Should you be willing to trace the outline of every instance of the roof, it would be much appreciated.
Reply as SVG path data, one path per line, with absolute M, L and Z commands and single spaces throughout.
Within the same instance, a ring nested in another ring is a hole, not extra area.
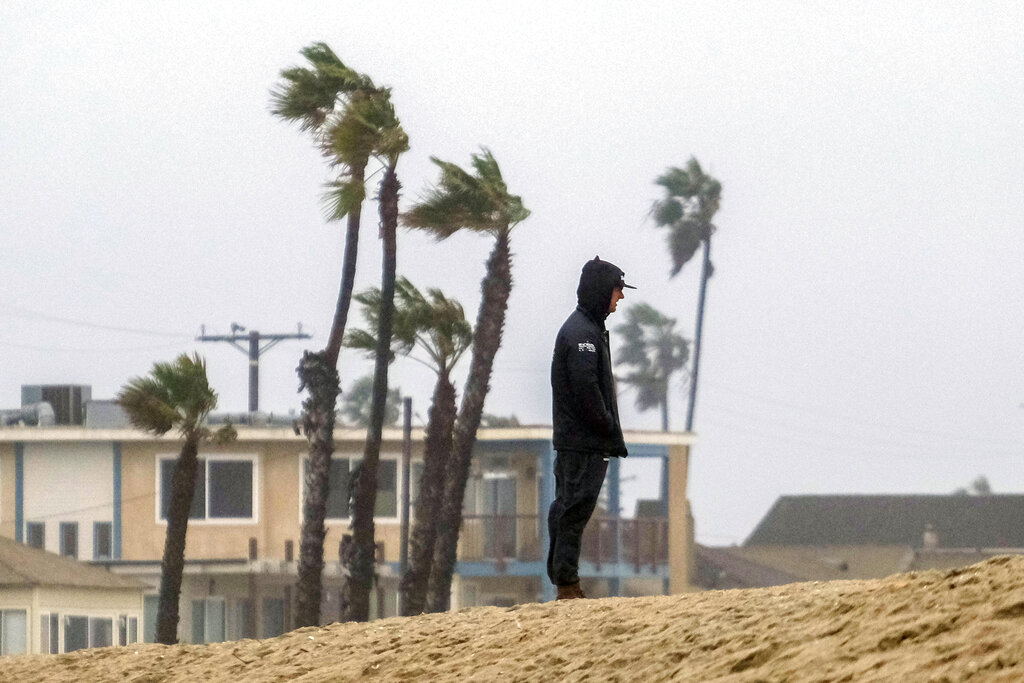
M 179 442 L 180 436 L 175 429 L 159 437 L 131 428 L 94 428 L 79 426 L 54 426 L 50 427 L 17 426 L 0 428 L 0 443 L 39 442 L 145 442 L 159 441 Z M 477 441 L 482 443 L 508 441 L 551 441 L 553 429 L 549 426 L 521 426 L 513 428 L 481 428 L 477 433 Z M 290 442 L 306 445 L 306 438 L 291 428 L 235 425 L 239 442 L 261 441 Z M 627 444 L 640 444 L 666 446 L 689 445 L 695 442 L 695 435 L 687 432 L 670 432 L 635 430 L 624 430 L 624 437 Z M 336 442 L 365 440 L 366 428 L 337 426 L 334 431 L 334 438 Z M 401 428 L 384 428 L 381 439 L 386 442 L 401 442 L 405 436 Z M 425 437 L 425 428 L 417 427 L 412 430 L 411 438 L 415 442 L 422 442 Z
M 756 588 L 787 584 L 802 581 L 801 577 L 791 574 L 768 565 L 742 556 L 740 548 L 712 547 L 695 544 L 696 583 L 706 589 Z
M 743 546 L 776 545 L 902 545 L 920 549 L 925 526 L 931 525 L 937 534 L 939 547 L 974 548 L 995 548 L 1024 547 L 1024 495 L 954 495 L 812 495 L 780 497 L 747 539 Z
M 122 589 L 141 589 L 146 586 L 137 580 L 116 575 L 106 570 L 28 546 L 8 538 L 0 537 L 0 587 L 30 587 L 41 586 L 79 588 Z

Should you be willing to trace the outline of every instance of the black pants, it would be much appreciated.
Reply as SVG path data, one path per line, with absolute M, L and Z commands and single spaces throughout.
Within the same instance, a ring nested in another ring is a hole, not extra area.
M 579 582 L 578 567 L 583 531 L 596 506 L 608 466 L 608 460 L 603 454 L 571 451 L 559 451 L 556 456 L 554 468 L 556 485 L 555 498 L 549 510 L 548 523 L 550 545 L 547 561 L 547 573 L 553 584 L 563 586 Z

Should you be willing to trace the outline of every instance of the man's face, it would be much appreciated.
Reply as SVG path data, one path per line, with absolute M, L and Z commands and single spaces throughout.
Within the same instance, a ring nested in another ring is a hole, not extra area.
M 617 305 L 620 300 L 624 299 L 624 294 L 622 288 L 614 288 L 611 300 L 608 311 L 610 313 L 616 312 Z

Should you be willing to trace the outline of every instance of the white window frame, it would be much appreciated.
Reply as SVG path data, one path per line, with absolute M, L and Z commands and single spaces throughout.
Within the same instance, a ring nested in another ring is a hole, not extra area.
M 207 515 L 200 519 L 189 518 L 188 522 L 189 526 L 197 525 L 206 526 L 231 525 L 243 525 L 250 526 L 259 524 L 259 487 L 261 458 L 255 453 L 246 454 L 226 453 L 209 453 L 199 455 L 199 463 L 206 479 L 204 508 Z M 209 508 L 211 489 L 209 482 L 209 470 L 207 465 L 210 461 L 217 462 L 252 462 L 252 517 L 230 518 L 209 518 Z M 161 506 L 163 498 L 162 481 L 162 472 L 163 462 L 177 460 L 179 454 L 158 454 L 156 458 L 155 479 L 155 520 L 158 525 L 166 526 L 167 520 L 161 517 Z
M 401 454 L 382 453 L 379 457 L 379 461 L 395 461 L 396 473 L 396 511 L 394 516 L 374 516 L 375 521 L 391 523 L 401 522 L 401 502 L 404 487 L 407 483 L 402 480 Z M 304 473 L 305 467 L 308 462 L 308 453 L 304 453 L 298 460 L 299 499 L 299 519 L 302 519 L 305 499 L 305 484 Z M 350 474 L 352 470 L 352 464 L 363 460 L 363 454 L 345 453 L 334 453 L 331 459 L 332 463 L 341 459 L 347 459 L 350 463 Z M 347 525 L 351 523 L 351 514 L 347 517 L 325 517 L 325 525 Z

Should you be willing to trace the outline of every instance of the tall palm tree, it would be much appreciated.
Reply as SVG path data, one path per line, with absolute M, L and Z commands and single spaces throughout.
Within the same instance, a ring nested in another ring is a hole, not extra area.
M 358 107 L 362 124 L 372 132 L 372 151 L 384 168 L 378 196 L 382 250 L 381 298 L 377 334 L 371 415 L 363 458 L 353 486 L 352 539 L 351 551 L 347 557 L 348 574 L 345 582 L 343 616 L 347 620 L 368 621 L 375 565 L 374 515 L 377 489 L 377 475 L 388 389 L 388 370 L 392 356 L 391 348 L 396 277 L 398 206 L 400 184 L 396 170 L 399 158 L 409 147 L 408 138 L 397 117 L 392 103 L 390 89 L 383 88 L 374 91 Z
M 712 236 L 716 228 L 712 221 L 720 206 L 721 184 L 717 179 L 705 173 L 696 159 L 691 157 L 684 168 L 672 167 L 656 179 L 656 183 L 665 189 L 667 196 L 654 204 L 653 213 L 657 226 L 669 228 L 668 245 L 673 264 L 670 274 L 673 278 L 694 255 L 703 243 L 703 258 L 695 337 L 694 357 L 686 424 L 687 431 L 692 431 L 697 388 L 702 337 L 702 330 L 707 284 L 714 270 L 710 257 Z
M 235 439 L 234 429 L 228 424 L 212 434 L 203 424 L 217 404 L 217 395 L 208 383 L 205 361 L 197 354 L 191 357 L 184 353 L 171 363 L 155 363 L 149 376 L 131 379 L 119 392 L 115 400 L 125 411 L 131 424 L 139 429 L 160 436 L 176 428 L 184 441 L 174 467 L 162 565 L 157 618 L 156 641 L 165 644 L 176 644 L 179 618 L 179 606 L 189 512 L 194 494 L 199 462 L 198 457 L 200 443 L 208 439 L 221 443 Z
M 407 227 L 425 230 L 442 240 L 463 229 L 491 235 L 495 243 L 487 262 L 473 343 L 471 363 L 453 435 L 453 450 L 446 469 L 445 489 L 437 524 L 438 530 L 428 592 L 428 610 L 445 611 L 449 607 L 451 582 L 457 558 L 457 544 L 462 518 L 462 505 L 470 469 L 472 453 L 491 377 L 494 357 L 500 347 L 508 299 L 512 288 L 510 236 L 513 227 L 530 216 L 520 197 L 509 193 L 497 162 L 490 151 L 485 148 L 472 156 L 473 175 L 453 163 L 431 158 L 441 171 L 439 182 L 409 211 L 403 214 L 403 222 Z
M 635 404 L 638 410 L 643 411 L 656 407 L 661 409 L 662 431 L 669 431 L 669 386 L 672 375 L 683 368 L 689 358 L 689 342 L 674 330 L 677 321 L 664 315 L 646 303 L 637 303 L 626 310 L 626 322 L 616 326 L 615 330 L 623 339 L 615 364 L 629 367 L 628 373 L 619 377 L 620 381 L 635 388 L 637 392 Z
M 365 197 L 365 172 L 379 132 L 363 118 L 367 104 L 378 92 L 370 78 L 347 67 L 325 43 L 314 43 L 300 51 L 311 67 L 294 67 L 281 71 L 281 81 L 271 90 L 271 113 L 285 120 L 298 123 L 302 131 L 311 133 L 317 146 L 333 168 L 338 169 L 337 177 L 328 183 L 324 199 L 329 220 L 347 219 L 346 242 L 338 297 L 327 346 L 319 352 L 305 352 L 297 369 L 300 380 L 299 392 L 308 389 L 310 395 L 303 402 L 305 431 L 309 444 L 309 458 L 304 485 L 303 519 L 300 546 L 295 623 L 299 626 L 319 625 L 322 590 L 323 549 L 326 509 L 336 403 L 340 388 L 337 364 L 350 306 L 356 267 L 362 203 Z

